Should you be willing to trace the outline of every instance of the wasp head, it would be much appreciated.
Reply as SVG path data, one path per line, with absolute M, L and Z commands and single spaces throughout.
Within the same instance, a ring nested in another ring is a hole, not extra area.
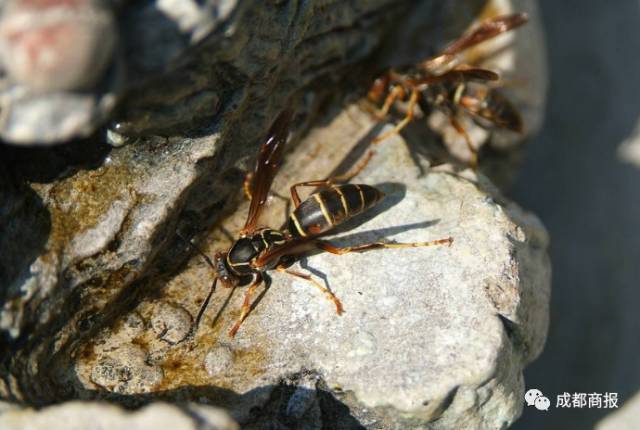
M 226 254 L 220 252 L 215 254 L 213 261 L 218 278 L 224 287 L 229 288 L 236 287 L 239 283 L 239 279 L 233 274 L 229 270 L 226 264 Z

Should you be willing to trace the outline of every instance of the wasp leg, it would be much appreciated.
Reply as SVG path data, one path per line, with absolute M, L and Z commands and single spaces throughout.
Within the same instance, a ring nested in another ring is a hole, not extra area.
M 203 302 L 199 310 L 190 334 L 190 337 L 196 333 L 203 316 L 207 308 L 211 298 L 215 291 L 218 278 L 216 277 L 212 283 L 210 290 L 207 296 Z
M 296 209 L 301 203 L 301 200 L 298 193 L 297 188 L 302 187 L 329 187 L 335 183 L 335 178 L 327 178 L 329 179 L 307 181 L 293 184 L 290 188 L 291 198 L 293 201 Z
M 347 253 L 364 251 L 372 249 L 389 248 L 404 248 L 423 247 L 443 245 L 450 246 L 453 242 L 453 238 L 449 237 L 441 239 L 425 242 L 398 243 L 376 242 L 349 247 L 336 247 L 326 242 L 318 240 L 316 244 L 320 249 L 333 254 L 340 255 L 347 254 Z
M 307 181 L 293 184 L 290 188 L 291 198 L 294 203 L 296 209 L 301 204 L 301 200 L 298 193 L 297 188 L 305 186 L 308 187 L 313 187 L 330 186 L 332 183 L 330 179 L 324 179 L 326 180 L 321 180 Z
M 406 95 L 405 91 L 402 86 L 396 84 L 385 99 L 385 101 L 381 109 L 376 112 L 377 118 L 381 120 L 385 118 L 394 102 L 399 99 L 400 100 L 404 99 L 405 95 Z
M 293 184 L 290 188 L 291 198 L 296 208 L 300 205 L 301 201 L 297 189 L 300 187 L 329 187 L 337 183 L 347 182 L 361 172 L 368 164 L 375 153 L 375 150 L 370 150 L 365 156 L 363 160 L 358 163 L 353 169 L 344 174 L 320 180 L 307 181 Z
M 339 299 L 327 288 L 323 286 L 316 280 L 310 275 L 288 269 L 282 266 L 279 266 L 275 269 L 280 272 L 289 274 L 289 275 L 303 279 L 311 283 L 324 294 L 330 300 L 335 304 L 337 314 L 340 315 L 343 313 L 343 308 L 341 303 Z
M 230 337 L 234 337 L 243 321 L 245 320 L 251 309 L 251 297 L 255 291 L 257 287 L 261 284 L 263 280 L 262 275 L 258 273 L 256 276 L 256 278 L 248 288 L 245 294 L 244 301 L 242 306 L 240 315 L 234 325 L 228 333 Z
M 254 176 L 253 172 L 248 172 L 245 176 L 243 183 L 243 191 L 245 196 L 247 200 L 251 201 L 252 197 L 251 187 L 252 185 L 253 176 Z
M 376 144 L 385 139 L 393 135 L 397 134 L 412 121 L 414 116 L 414 112 L 418 99 L 419 93 L 417 89 L 412 89 L 407 108 L 407 113 L 404 119 L 399 123 L 392 129 L 373 139 L 372 144 Z
M 376 152 L 373 150 L 368 151 L 363 160 L 362 160 L 352 169 L 344 174 L 333 177 L 326 180 L 331 183 L 348 182 L 354 177 L 358 175 L 368 164 L 375 153 Z
M 470 166 L 471 166 L 473 170 L 476 170 L 478 165 L 478 151 L 473 145 L 471 141 L 470 137 L 464 128 L 460 123 L 455 117 L 454 114 L 449 114 L 448 117 L 450 123 L 459 134 L 462 135 L 466 143 L 471 154 Z

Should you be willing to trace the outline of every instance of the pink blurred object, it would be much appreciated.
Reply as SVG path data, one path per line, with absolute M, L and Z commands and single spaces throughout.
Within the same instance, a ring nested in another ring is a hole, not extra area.
M 102 77 L 106 67 L 112 59 L 116 42 L 116 34 L 114 17 L 111 9 L 102 2 L 94 0 L 8 0 L 5 4 L 0 23 L 0 59 L 11 81 L 28 86 L 33 92 L 45 92 L 79 90 L 89 88 L 97 83 Z

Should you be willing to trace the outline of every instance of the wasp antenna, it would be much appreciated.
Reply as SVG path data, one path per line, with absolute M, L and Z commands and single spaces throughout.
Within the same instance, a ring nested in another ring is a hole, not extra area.
M 203 302 L 200 308 L 195 321 L 192 331 L 192 335 L 195 335 L 199 326 L 201 320 L 208 306 L 210 300 L 212 296 L 215 291 L 218 279 L 217 275 L 213 282 L 210 290 L 207 296 Z

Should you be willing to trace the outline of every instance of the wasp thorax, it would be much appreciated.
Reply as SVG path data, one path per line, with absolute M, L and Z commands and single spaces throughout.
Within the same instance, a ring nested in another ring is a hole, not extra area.
M 262 252 L 272 249 L 274 246 L 283 245 L 285 242 L 285 238 L 282 232 L 270 229 L 261 229 L 250 236 L 239 238 L 233 245 L 226 256 L 227 269 L 237 276 L 243 276 L 253 274 L 255 270 L 250 263 Z
M 233 267 L 238 264 L 248 263 L 257 255 L 260 249 L 256 249 L 253 243 L 252 238 L 247 237 L 237 240 L 229 251 L 227 259 L 231 267 Z

